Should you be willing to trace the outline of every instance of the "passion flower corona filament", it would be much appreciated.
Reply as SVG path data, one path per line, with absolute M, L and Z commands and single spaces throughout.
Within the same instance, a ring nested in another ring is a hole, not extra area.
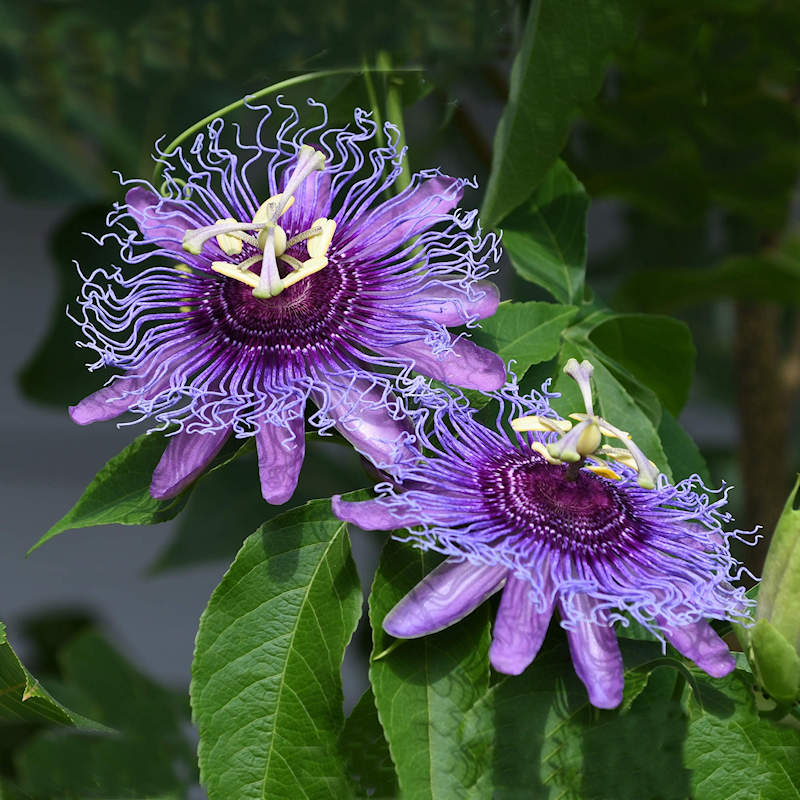
M 157 154 L 165 175 L 161 192 L 143 181 L 129 181 L 125 200 L 107 217 L 111 231 L 97 240 L 117 244 L 127 268 L 98 269 L 85 278 L 77 321 L 98 359 L 90 368 L 110 367 L 116 372 L 107 385 L 69 410 L 79 425 L 110 419 L 130 410 L 174 435 L 153 477 L 151 492 L 157 498 L 173 497 L 199 475 L 230 435 L 256 438 L 263 496 L 271 503 L 285 502 L 294 490 L 303 458 L 306 406 L 314 403 L 309 423 L 324 432 L 334 425 L 359 451 L 385 470 L 396 468 L 411 430 L 402 393 L 419 382 L 407 379 L 412 370 L 448 383 L 490 392 L 506 380 L 501 358 L 446 328 L 470 324 L 495 312 L 499 293 L 487 279 L 500 255 L 498 238 L 480 233 L 475 213 L 455 209 L 470 181 L 449 177 L 434 169 L 416 173 L 407 187 L 392 196 L 403 158 L 395 128 L 385 126 L 385 144 L 377 144 L 377 127 L 366 112 L 356 110 L 352 127 L 329 128 L 325 106 L 308 101 L 319 123 L 305 128 L 296 109 L 277 101 L 285 116 L 272 138 L 267 134 L 272 112 L 264 108 L 253 142 L 247 144 L 237 126 L 232 149 L 222 143 L 223 123 L 219 118 L 185 150 Z
M 422 412 L 417 425 L 418 457 L 406 467 L 403 484 L 382 484 L 377 499 L 351 503 L 334 496 L 334 512 L 342 519 L 368 529 L 409 529 L 403 540 L 449 557 L 391 610 L 382 624 L 390 635 L 407 638 L 426 635 L 457 622 L 496 591 L 502 590 L 489 658 L 498 672 L 520 674 L 538 653 L 556 607 L 566 631 L 574 666 L 595 706 L 612 709 L 622 700 L 623 666 L 614 626 L 636 620 L 715 677 L 734 669 L 734 659 L 706 619 L 741 620 L 749 605 L 743 587 L 734 586 L 741 569 L 729 550 L 729 539 L 742 537 L 740 531 L 727 532 L 726 491 L 709 491 L 697 475 L 673 485 L 637 449 L 632 453 L 626 433 L 593 414 L 590 383 L 591 364 L 569 364 L 567 371 L 580 383 L 587 412 L 578 414 L 580 433 L 552 410 L 546 390 L 522 398 L 511 384 L 494 396 L 501 408 L 494 428 L 479 423 L 466 403 L 442 393 L 427 425 Z M 601 435 L 623 439 L 626 456 L 613 452 L 613 469 L 606 462 Z

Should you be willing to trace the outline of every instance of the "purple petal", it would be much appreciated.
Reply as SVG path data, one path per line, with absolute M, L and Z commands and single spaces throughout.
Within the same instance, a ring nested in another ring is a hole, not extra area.
M 255 435 L 262 495 L 267 502 L 277 505 L 284 503 L 292 496 L 296 487 L 305 452 L 304 419 L 301 415 L 289 422 L 291 431 L 284 427 L 262 423 Z
M 445 326 L 459 326 L 471 320 L 488 318 L 496 312 L 499 302 L 499 290 L 491 281 L 475 281 L 470 290 L 470 294 L 473 299 L 469 299 L 463 289 L 433 282 L 403 300 L 408 311 Z
M 334 422 L 337 430 L 362 454 L 380 468 L 391 468 L 397 464 L 401 454 L 400 447 L 413 429 L 408 418 L 395 419 L 388 407 L 397 402 L 393 395 L 387 394 L 383 390 L 373 386 L 367 380 L 358 380 L 346 389 L 324 382 L 320 377 L 316 382 L 320 389 L 312 391 L 312 398 Z
M 356 502 L 342 500 L 340 495 L 333 495 L 332 500 L 333 513 L 341 520 L 349 522 L 365 530 L 382 530 L 387 531 L 412 526 L 419 523 L 419 515 L 394 507 L 378 499 Z
M 468 562 L 448 559 L 431 572 L 394 607 L 384 619 L 383 628 L 390 635 L 401 638 L 416 638 L 444 629 L 467 615 L 502 586 L 508 573 L 507 568 L 500 566 L 474 565 Z
M 459 202 L 463 193 L 461 181 L 447 176 L 438 176 L 411 185 L 398 195 L 382 204 L 367 216 L 359 218 L 357 228 L 359 232 L 354 240 L 358 260 L 371 259 L 385 255 L 404 244 L 410 239 L 448 217 L 450 212 Z
M 512 575 L 508 578 L 502 594 L 493 631 L 493 638 L 490 650 L 490 661 L 495 670 L 505 674 L 518 675 L 532 662 L 539 650 L 546 634 L 555 604 L 555 597 L 550 591 L 549 585 L 542 588 L 546 593 L 550 593 L 549 602 L 544 611 L 538 611 L 532 601 L 530 582 Z
M 127 191 L 125 199 L 131 215 L 135 220 L 145 238 L 174 253 L 181 259 L 187 255 L 182 247 L 183 236 L 188 229 L 209 224 L 209 220 L 196 217 L 192 214 L 185 203 L 168 200 L 143 187 L 138 186 Z
M 279 219 L 279 224 L 284 228 L 293 232 L 298 232 L 308 229 L 314 220 L 329 215 L 331 202 L 330 192 L 331 186 L 331 178 L 329 173 L 323 172 L 312 172 L 301 184 L 294 194 L 295 202 Z M 284 170 L 280 186 L 282 190 L 285 186 L 295 163 Z
M 379 348 L 382 354 L 412 361 L 414 370 L 453 386 L 484 391 L 494 391 L 500 389 L 506 381 L 506 369 L 503 361 L 497 354 L 476 345 L 468 339 L 460 338 L 453 344 L 451 350 L 442 357 L 433 354 L 432 349 L 422 339 L 409 343 Z
M 157 499 L 168 499 L 176 496 L 200 474 L 223 446 L 230 433 L 228 428 L 207 433 L 179 433 L 173 436 L 153 474 L 150 490 L 150 495 Z
M 134 390 L 144 381 L 129 379 L 119 379 L 91 394 L 68 409 L 71 420 L 80 425 L 86 425 L 99 421 L 106 421 L 114 418 L 125 412 L 139 399 Z
M 670 626 L 662 623 L 659 618 L 660 627 L 670 644 L 683 655 L 692 661 L 712 677 L 719 678 L 729 674 L 735 667 L 735 660 L 724 640 L 720 637 L 707 622 L 701 621 L 683 626 Z
M 570 622 L 574 627 L 567 631 L 567 635 L 571 656 L 576 673 L 586 687 L 591 704 L 599 708 L 615 708 L 622 700 L 624 677 L 623 663 L 614 628 L 599 622 L 590 622 L 592 608 L 596 602 L 584 595 L 579 595 L 574 598 L 573 607 L 581 613 L 579 618 L 571 617 Z M 559 601 L 559 605 L 564 615 L 563 606 Z

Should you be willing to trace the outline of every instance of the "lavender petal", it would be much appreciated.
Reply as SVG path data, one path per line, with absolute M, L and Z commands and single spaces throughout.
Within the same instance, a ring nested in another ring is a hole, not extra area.
M 521 673 L 534 659 L 540 648 L 548 629 L 556 598 L 551 594 L 545 609 L 539 612 L 532 601 L 530 582 L 512 575 L 508 578 L 502 594 L 493 631 L 493 638 L 490 650 L 490 661 L 495 670 L 505 674 L 516 675 Z M 545 592 L 549 592 L 549 585 L 543 588 Z
M 377 499 L 358 502 L 354 502 L 343 500 L 340 495 L 333 495 L 332 500 L 333 513 L 341 520 L 351 523 L 365 530 L 379 530 L 388 531 L 410 526 L 416 525 L 418 521 L 416 514 L 396 509 Z
M 381 348 L 383 354 L 412 361 L 415 370 L 450 385 L 483 391 L 496 391 L 504 385 L 506 378 L 506 365 L 498 355 L 463 338 L 453 342 L 451 349 L 442 356 L 435 355 L 429 346 L 422 340 Z
M 304 419 L 301 415 L 290 422 L 290 430 L 264 422 L 255 434 L 258 457 L 258 464 L 262 495 L 268 503 L 279 505 L 289 500 L 296 488 L 305 452 Z
M 622 699 L 624 680 L 623 663 L 614 628 L 603 623 L 591 621 L 592 606 L 596 603 L 584 595 L 578 595 L 573 599 L 572 610 L 580 610 L 583 616 L 569 620 L 573 628 L 567 631 L 568 643 L 575 671 L 587 690 L 591 704 L 596 707 L 609 709 L 617 707 Z M 563 606 L 559 601 L 559 606 L 564 614 Z
M 723 677 L 733 671 L 736 663 L 734 658 L 725 642 L 705 620 L 683 626 L 672 626 L 662 623 L 660 628 L 672 646 L 711 676 L 717 678 Z
M 150 490 L 150 495 L 157 499 L 168 499 L 176 496 L 185 488 L 194 481 L 223 446 L 230 433 L 229 428 L 207 433 L 191 433 L 181 432 L 172 437 L 153 474 Z
M 471 320 L 482 319 L 492 316 L 496 312 L 499 302 L 499 290 L 492 282 L 484 280 L 473 283 L 469 293 L 473 299 L 469 299 L 464 289 L 433 282 L 406 298 L 405 302 L 409 311 L 445 326 L 460 326 Z
M 502 587 L 508 572 L 507 567 L 497 566 L 475 565 L 468 562 L 448 559 L 441 564 L 412 589 L 389 613 L 383 621 L 383 629 L 391 635 L 401 638 L 416 638 L 444 629 L 466 616 L 485 600 Z

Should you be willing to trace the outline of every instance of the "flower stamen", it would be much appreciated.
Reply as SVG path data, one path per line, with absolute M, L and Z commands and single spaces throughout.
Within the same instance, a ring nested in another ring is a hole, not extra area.
M 535 415 L 525 416 L 512 421 L 513 430 L 520 432 L 530 431 L 562 434 L 559 439 L 546 445 L 536 442 L 531 447 L 551 463 L 569 463 L 568 477 L 574 478 L 587 459 L 598 453 L 632 468 L 638 472 L 637 482 L 642 488 L 655 489 L 658 472 L 656 465 L 646 457 L 633 440 L 631 434 L 613 425 L 594 413 L 591 381 L 593 366 L 587 359 L 579 364 L 576 359 L 570 358 L 562 371 L 578 382 L 586 412 L 569 414 L 578 424 L 574 426 L 567 420 L 555 420 Z M 619 479 L 619 475 L 603 464 L 590 465 L 586 468 L 602 476 Z M 625 448 L 616 448 L 601 444 L 604 436 L 620 440 Z

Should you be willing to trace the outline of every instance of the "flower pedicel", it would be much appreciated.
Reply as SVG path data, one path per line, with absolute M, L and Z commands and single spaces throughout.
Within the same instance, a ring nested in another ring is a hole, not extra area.
M 269 112 L 259 122 L 254 144 L 243 144 L 237 130 L 235 152 L 221 145 L 222 120 L 215 120 L 188 150 L 163 156 L 166 198 L 139 181 L 108 217 L 114 232 L 104 235 L 119 242 L 122 259 L 135 269 L 147 259 L 154 265 L 126 277 L 121 269 L 98 269 L 84 280 L 79 325 L 99 359 L 91 368 L 109 366 L 120 372 L 108 384 L 69 409 L 73 420 L 83 425 L 135 411 L 175 433 L 154 473 L 150 492 L 157 498 L 174 497 L 204 469 L 231 434 L 256 437 L 263 497 L 274 504 L 286 501 L 294 490 L 303 458 L 305 410 L 309 399 L 318 407 L 310 423 L 323 430 L 334 426 L 378 466 L 391 469 L 411 428 L 394 380 L 411 368 L 448 383 L 481 390 L 499 389 L 506 377 L 500 357 L 448 332 L 446 326 L 469 324 L 494 313 L 498 302 L 497 288 L 486 280 L 498 257 L 498 238 L 476 230 L 476 213 L 454 211 L 468 182 L 429 169 L 414 175 L 408 188 L 385 200 L 402 169 L 396 134 L 387 126 L 387 145 L 375 146 L 377 126 L 364 111 L 356 111 L 354 129 L 327 129 L 327 113 L 323 105 L 309 101 L 324 117 L 319 127 L 300 128 L 298 111 L 290 107 L 273 144 L 261 141 Z
M 409 528 L 406 539 L 421 548 L 437 550 L 449 557 L 393 608 L 382 623 L 387 633 L 404 639 L 427 635 L 457 622 L 495 592 L 502 590 L 489 658 L 497 671 L 515 675 L 525 670 L 538 652 L 556 606 L 566 632 L 574 666 L 595 707 L 614 708 L 622 699 L 623 664 L 613 624 L 634 618 L 714 677 L 724 676 L 734 668 L 734 659 L 706 618 L 741 621 L 749 604 L 742 587 L 732 586 L 741 569 L 729 551 L 728 540 L 742 534 L 724 532 L 726 494 L 710 492 L 696 475 L 674 486 L 649 462 L 627 434 L 594 413 L 590 386 L 591 364 L 572 359 L 564 370 L 580 385 L 586 411 L 572 415 L 577 425 L 556 416 L 543 393 L 521 398 L 510 385 L 496 396 L 502 406 L 496 429 L 477 423 L 474 411 L 442 392 L 430 434 L 418 426 L 422 446 L 417 460 L 406 468 L 403 486 L 380 485 L 381 497 L 358 503 L 332 499 L 336 515 L 365 529 Z M 602 445 L 602 437 L 615 437 L 623 448 Z M 504 416 L 510 406 L 511 430 L 506 429 Z

